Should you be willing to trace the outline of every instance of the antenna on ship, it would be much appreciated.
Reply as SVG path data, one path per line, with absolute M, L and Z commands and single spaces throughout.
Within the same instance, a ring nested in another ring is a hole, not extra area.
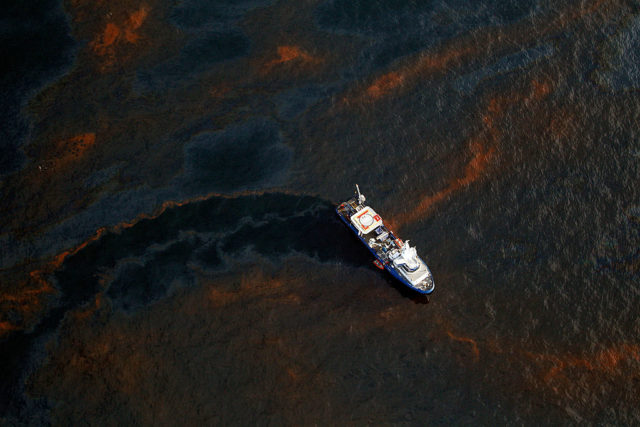
M 356 187 L 358 195 L 358 200 L 359 204 L 363 204 L 365 202 L 366 198 L 360 192 L 358 184 L 356 184 Z

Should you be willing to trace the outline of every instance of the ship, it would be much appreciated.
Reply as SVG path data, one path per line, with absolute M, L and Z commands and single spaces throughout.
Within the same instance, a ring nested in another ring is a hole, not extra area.
M 404 242 L 391 230 L 385 225 L 380 215 L 369 206 L 365 204 L 366 199 L 356 183 L 356 193 L 354 197 L 338 205 L 335 210 L 340 218 L 355 234 L 369 250 L 375 258 L 373 262 L 380 269 L 384 269 L 406 286 L 422 294 L 431 294 L 435 288 L 433 277 L 427 265 L 418 255 L 415 247 L 411 247 L 408 240 Z

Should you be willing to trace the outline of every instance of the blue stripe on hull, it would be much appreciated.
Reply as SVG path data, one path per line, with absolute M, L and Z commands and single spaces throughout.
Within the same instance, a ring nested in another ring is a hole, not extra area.
M 424 294 L 429 294 L 433 292 L 433 288 L 431 291 L 424 291 L 414 287 L 404 278 L 389 264 L 385 263 L 377 254 L 358 233 L 358 230 L 348 221 L 340 214 L 337 208 L 335 210 L 340 219 L 351 229 L 358 238 L 384 267 L 387 271 L 395 277 L 395 278 L 406 286 L 419 293 Z

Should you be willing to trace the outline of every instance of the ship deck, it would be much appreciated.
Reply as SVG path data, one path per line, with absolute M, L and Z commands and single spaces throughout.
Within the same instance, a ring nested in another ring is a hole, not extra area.
M 387 258 L 387 254 L 382 249 L 383 246 L 389 250 L 393 247 L 395 247 L 395 239 L 391 231 L 387 228 L 384 222 L 382 225 L 388 234 L 385 240 L 381 241 L 377 239 L 378 235 L 374 229 L 372 229 L 366 233 L 361 233 L 360 236 L 364 241 L 378 256 L 384 260 Z M 363 208 L 364 206 L 357 203 L 355 199 L 350 199 L 342 205 L 340 205 L 337 209 L 340 215 L 344 218 L 347 223 L 351 225 L 350 219 L 353 214 Z M 380 245 L 376 247 L 371 247 L 368 243 L 370 239 L 374 239 Z M 350 213 L 348 206 L 353 210 Z

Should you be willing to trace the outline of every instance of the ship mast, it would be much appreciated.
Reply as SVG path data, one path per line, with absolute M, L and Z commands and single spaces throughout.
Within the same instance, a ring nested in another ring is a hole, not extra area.
M 356 187 L 358 196 L 358 200 L 359 204 L 364 204 L 365 200 L 366 200 L 365 196 L 361 194 L 359 188 L 358 184 L 356 184 Z

